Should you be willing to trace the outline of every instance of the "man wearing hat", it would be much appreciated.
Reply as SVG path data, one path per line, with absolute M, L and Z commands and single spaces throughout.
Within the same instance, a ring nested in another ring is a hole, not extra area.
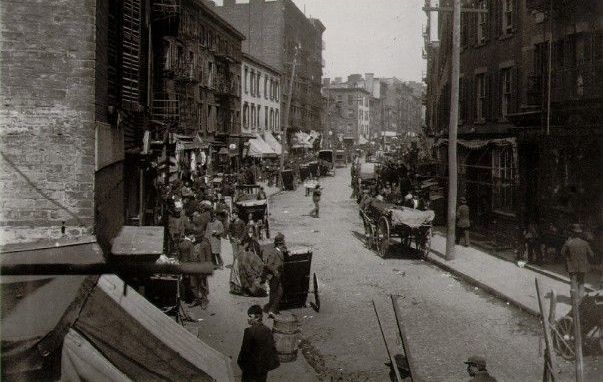
M 261 382 L 266 381 L 268 372 L 279 367 L 280 363 L 276 349 L 273 335 L 270 329 L 262 323 L 263 314 L 262 309 L 259 305 L 253 305 L 247 310 L 249 327 L 245 329 L 242 343 L 237 362 L 242 371 L 242 382 Z
M 264 307 L 264 312 L 268 313 L 269 317 L 274 317 L 274 315 L 279 313 L 279 307 L 281 299 L 283 295 L 282 278 L 285 257 L 287 250 L 285 243 L 285 236 L 280 232 L 275 236 L 274 243 L 274 247 L 267 248 L 264 252 L 265 270 L 266 277 L 269 281 L 269 286 L 270 292 L 269 297 L 269 301 Z
M 457 209 L 456 240 L 456 244 L 460 244 L 461 237 L 464 237 L 466 247 L 469 246 L 469 239 L 470 217 L 470 210 L 465 197 L 461 197 L 459 200 L 460 204 Z
M 580 224 L 572 224 L 569 237 L 561 249 L 561 255 L 565 257 L 566 261 L 566 267 L 571 279 L 571 289 L 578 297 L 580 300 L 584 295 L 584 275 L 590 271 L 590 259 L 594 258 L 594 254 L 587 241 L 584 240 L 580 237 L 583 231 Z
M 467 364 L 467 370 L 468 374 L 472 377 L 469 381 L 492 382 L 496 382 L 496 379 L 489 374 L 486 368 L 486 361 L 484 357 L 474 355 L 469 357 L 465 364 Z

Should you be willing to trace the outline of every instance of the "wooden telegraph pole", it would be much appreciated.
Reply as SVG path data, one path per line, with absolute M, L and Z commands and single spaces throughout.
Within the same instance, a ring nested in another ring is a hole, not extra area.
M 446 246 L 446 259 L 451 260 L 455 258 L 455 239 L 456 217 L 456 210 L 458 187 L 457 148 L 457 133 L 459 106 L 458 104 L 459 98 L 460 56 L 460 36 L 461 12 L 482 13 L 488 13 L 486 9 L 461 9 L 461 0 L 453 0 L 453 7 L 431 7 L 429 0 L 423 10 L 426 12 L 434 11 L 439 12 L 452 12 L 452 54 L 451 92 L 450 103 L 449 130 L 448 147 L 448 180 L 449 178 L 448 197 L 447 231 Z
M 288 151 L 287 137 L 287 133 L 289 125 L 289 116 L 293 90 L 293 86 L 295 75 L 298 54 L 300 46 L 296 45 L 295 50 L 291 71 L 290 79 L 288 88 L 288 96 L 286 106 L 284 112 L 284 120 L 283 131 L 281 141 L 280 172 L 280 185 L 282 189 L 284 189 L 283 174 L 284 168 L 284 164 L 285 152 Z

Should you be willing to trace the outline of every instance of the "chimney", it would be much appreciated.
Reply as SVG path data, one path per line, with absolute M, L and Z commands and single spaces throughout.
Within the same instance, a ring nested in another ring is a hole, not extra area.
M 341 84 L 342 80 L 342 77 L 335 77 L 334 82 L 334 84 Z
M 223 0 L 223 7 L 234 7 L 235 3 L 236 3 L 236 0 Z

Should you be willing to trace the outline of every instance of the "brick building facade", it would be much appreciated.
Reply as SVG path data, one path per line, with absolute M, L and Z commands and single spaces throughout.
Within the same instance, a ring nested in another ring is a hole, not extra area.
M 461 46 L 459 112 L 459 195 L 465 195 L 471 210 L 474 229 L 501 243 L 509 244 L 530 221 L 543 227 L 556 226 L 560 237 L 571 221 L 587 224 L 592 230 L 601 225 L 601 183 L 595 175 L 601 171 L 601 61 L 603 46 L 601 36 L 602 6 L 596 1 L 579 4 L 559 3 L 554 6 L 553 19 L 549 18 L 548 1 L 514 0 L 505 1 L 475 0 L 468 5 L 489 10 L 486 14 L 463 13 L 461 23 Z M 441 175 L 445 178 L 450 95 L 451 19 L 449 14 L 439 13 L 439 44 L 428 44 L 428 130 L 436 140 L 436 153 L 440 163 Z M 547 106 L 548 82 L 548 44 L 553 29 L 553 59 L 551 67 L 551 107 Z
M 0 196 L 1 200 L 2 243 L 32 241 L 63 236 L 61 229 L 64 221 L 66 236 L 77 237 L 100 233 L 101 237 L 109 235 L 120 225 L 120 203 L 109 207 L 113 201 L 121 196 L 121 163 L 124 151 L 119 146 L 121 134 L 108 125 L 107 95 L 108 57 L 102 46 L 106 44 L 108 33 L 108 2 L 62 0 L 44 2 L 24 1 L 2 5 L 2 21 L 3 25 L 1 95 L 3 107 L 0 114 L 3 126 L 0 139 L 2 188 Z M 112 226 L 98 227 L 99 219 L 118 216 Z M 105 181 L 112 193 L 100 192 L 95 185 Z
M 325 27 L 319 20 L 306 17 L 291 0 L 278 0 L 274 1 L 254 0 L 244 3 L 240 3 L 233 0 L 224 0 L 222 5 L 215 8 L 219 14 L 231 23 L 245 35 L 246 40 L 243 44 L 243 52 L 257 58 L 279 71 L 282 75 L 281 88 L 281 110 L 284 110 L 288 94 L 290 73 L 297 45 L 298 49 L 296 72 L 289 118 L 289 132 L 317 130 L 321 128 L 321 103 L 322 52 L 323 46 L 322 37 Z

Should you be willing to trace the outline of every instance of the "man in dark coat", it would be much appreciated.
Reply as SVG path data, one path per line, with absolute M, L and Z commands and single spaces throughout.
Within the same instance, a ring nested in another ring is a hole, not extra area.
M 269 281 L 269 286 L 270 292 L 269 297 L 269 301 L 264 307 L 264 312 L 268 313 L 269 317 L 274 317 L 274 315 L 279 313 L 279 309 L 280 301 L 283 295 L 282 277 L 284 266 L 284 261 L 287 250 L 285 243 L 285 236 L 279 232 L 275 237 L 274 242 L 274 246 L 267 248 L 264 252 L 263 257 L 265 264 L 265 269 L 266 277 Z
M 467 370 L 468 374 L 472 377 L 470 380 L 472 382 L 496 382 L 496 379 L 489 374 L 486 368 L 486 361 L 484 357 L 478 356 L 470 356 L 466 362 L 467 366 Z
M 274 339 L 271 330 L 262 323 L 262 308 L 258 305 L 253 305 L 248 310 L 248 322 L 250 326 L 244 330 L 243 340 L 238 357 L 237 362 L 242 371 L 242 382 L 262 382 L 266 381 L 268 372 L 279 367 L 280 363 L 276 349 Z
M 590 271 L 590 259 L 594 258 L 593 252 L 588 243 L 579 236 L 582 234 L 582 229 L 580 224 L 573 224 L 570 232 L 570 236 L 561 249 L 561 254 L 566 258 L 566 267 L 571 279 L 571 288 L 580 300 L 584 295 L 584 275 Z

